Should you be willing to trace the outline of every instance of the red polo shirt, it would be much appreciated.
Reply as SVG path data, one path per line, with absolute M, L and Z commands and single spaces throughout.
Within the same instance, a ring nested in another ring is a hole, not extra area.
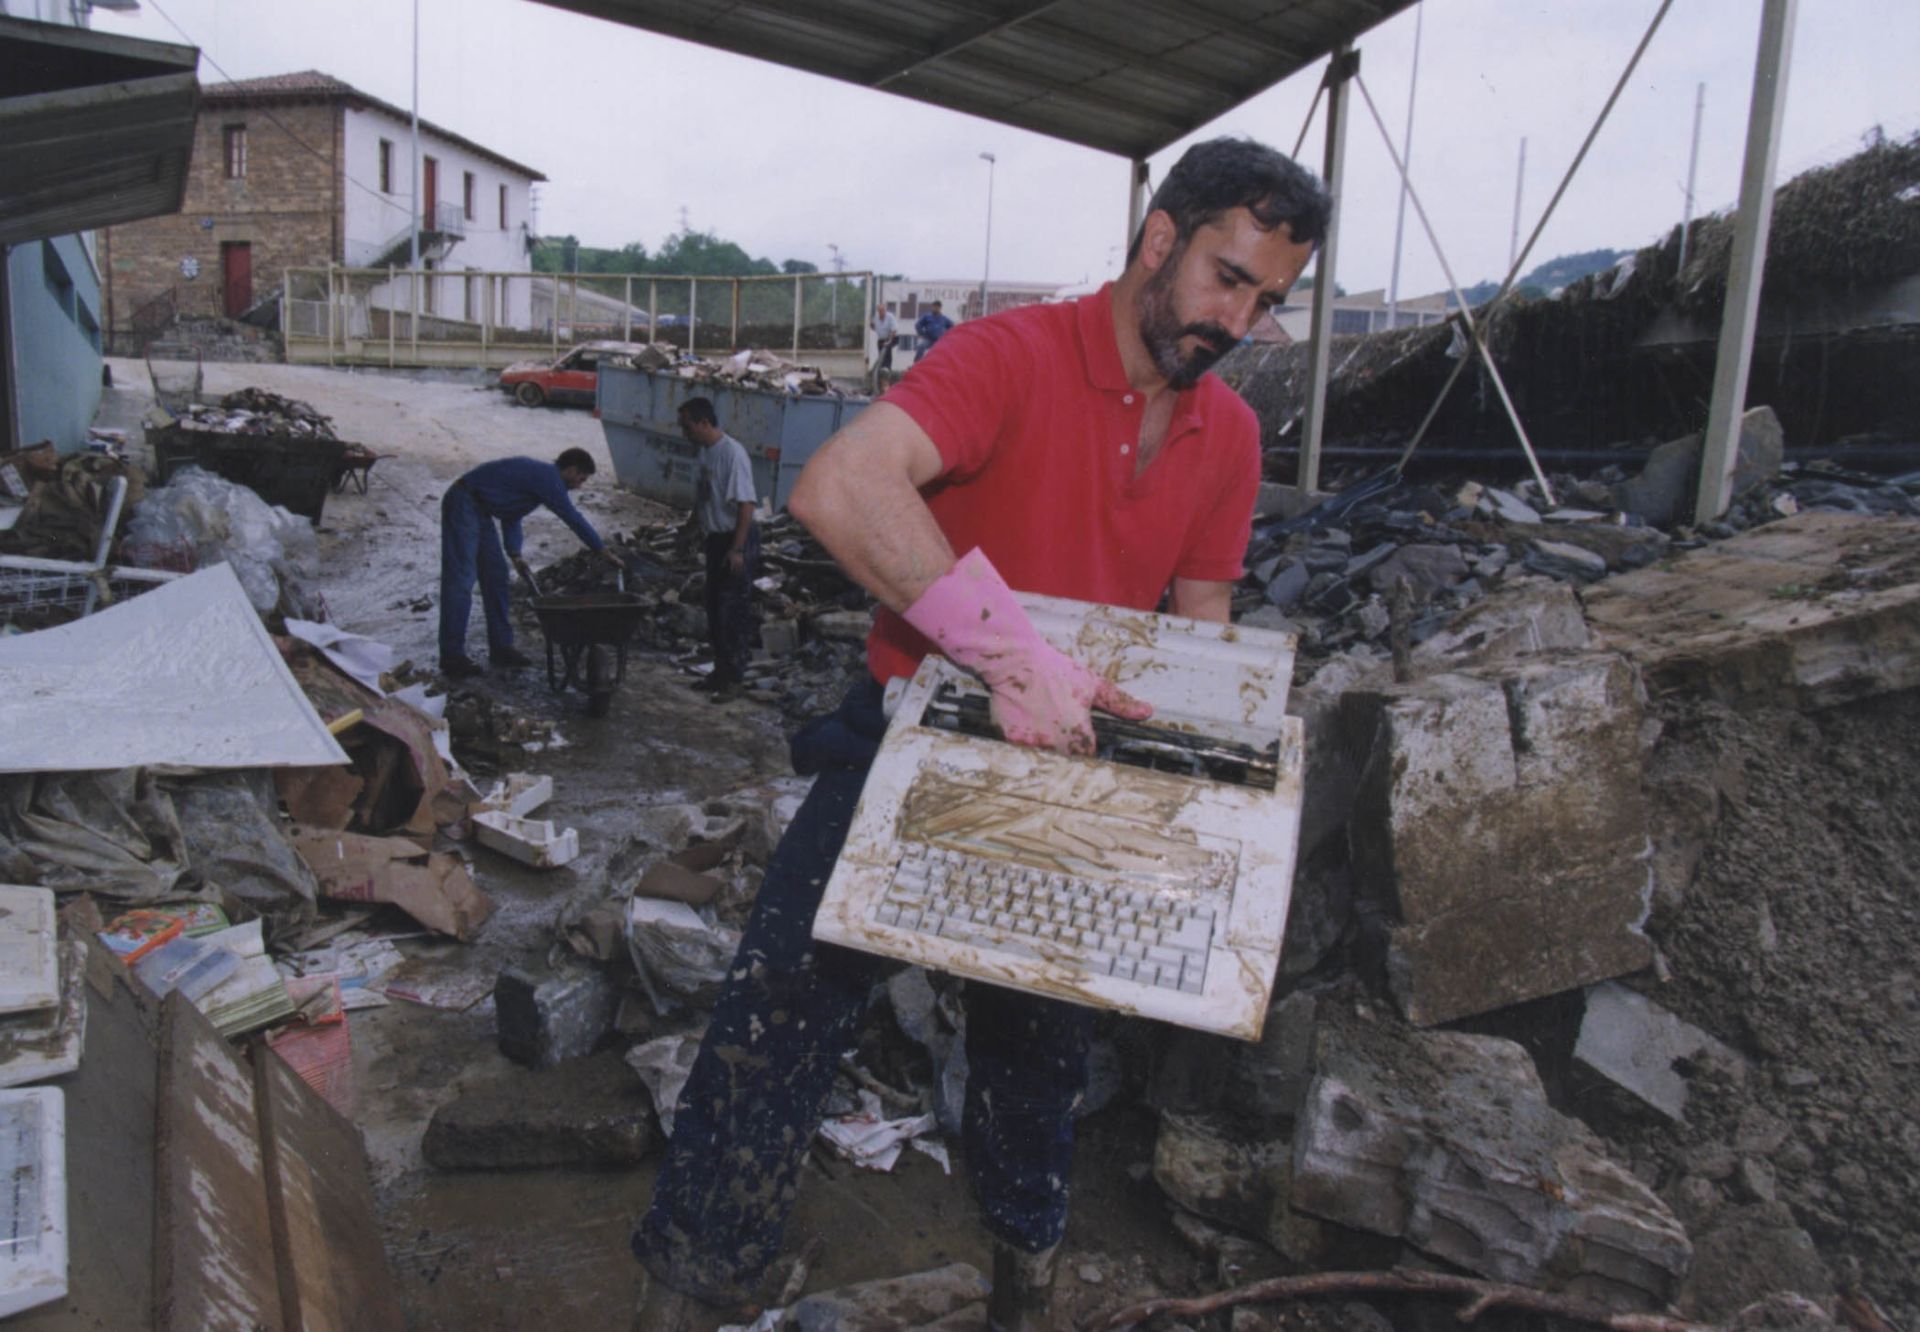
M 1126 380 L 1115 337 L 1110 286 L 1077 302 L 1029 306 L 956 326 L 882 399 L 906 411 L 933 440 L 946 467 L 923 494 L 956 554 L 980 547 L 1014 589 L 1147 610 L 1155 609 L 1174 578 L 1229 582 L 1241 577 L 1260 471 L 1257 419 L 1251 409 L 1214 374 L 1178 396 L 1161 452 L 1138 477 L 1134 463 L 1146 401 Z M 877 679 L 910 675 L 931 644 L 896 615 L 882 608 L 868 643 L 870 668 Z

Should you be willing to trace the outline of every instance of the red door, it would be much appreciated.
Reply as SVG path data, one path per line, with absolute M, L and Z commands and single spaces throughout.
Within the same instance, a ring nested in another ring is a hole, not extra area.
M 245 313 L 252 305 L 251 270 L 251 248 L 249 242 L 227 242 L 222 244 L 223 309 L 227 317 L 236 318 Z
M 437 160 L 427 155 L 423 160 L 422 193 L 423 228 L 432 229 L 435 225 L 437 206 Z

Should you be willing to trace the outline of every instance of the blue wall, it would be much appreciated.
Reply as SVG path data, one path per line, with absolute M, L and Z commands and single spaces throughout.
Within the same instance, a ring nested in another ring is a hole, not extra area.
M 8 252 L 12 344 L 14 348 L 21 446 L 51 439 L 64 453 L 82 449 L 101 396 L 101 325 L 100 284 L 92 261 L 78 236 L 67 236 L 17 245 Z

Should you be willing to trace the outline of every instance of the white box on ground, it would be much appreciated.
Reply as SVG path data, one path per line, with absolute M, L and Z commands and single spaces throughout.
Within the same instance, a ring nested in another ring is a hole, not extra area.
M 578 833 L 572 827 L 557 831 L 552 821 L 522 818 L 497 811 L 484 811 L 472 816 L 476 838 L 482 845 L 535 868 L 553 868 L 562 866 L 579 856 Z
M 53 890 L 41 887 L 0 884 L 0 1014 L 51 1008 L 60 998 L 57 953 L 57 924 Z
M 63 1092 L 55 1088 L 34 1087 L 0 1091 L 0 1169 L 11 1184 L 0 1192 L 0 1318 L 58 1299 L 67 1293 L 68 1254 L 64 1106 Z

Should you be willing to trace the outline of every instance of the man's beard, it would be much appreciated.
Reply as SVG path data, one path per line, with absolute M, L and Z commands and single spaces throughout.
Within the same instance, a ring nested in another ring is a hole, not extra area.
M 1180 247 L 1143 286 L 1140 304 L 1139 334 L 1156 367 L 1176 391 L 1193 387 L 1212 365 L 1236 345 L 1236 339 L 1222 326 L 1211 323 L 1179 324 L 1172 297 L 1173 278 L 1185 246 Z M 1184 356 L 1178 342 L 1189 335 L 1200 339 L 1200 346 Z

